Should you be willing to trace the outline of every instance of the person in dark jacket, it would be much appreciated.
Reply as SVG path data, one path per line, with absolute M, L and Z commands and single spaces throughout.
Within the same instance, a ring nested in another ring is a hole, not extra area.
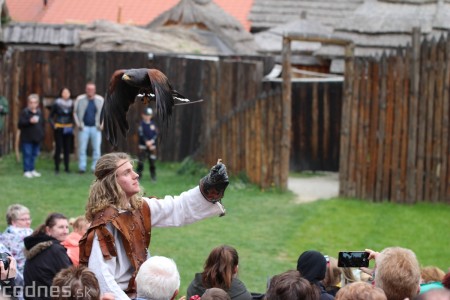
M 42 175 L 35 170 L 35 162 L 40 150 L 40 144 L 44 137 L 44 122 L 41 111 L 39 107 L 39 96 L 36 94 L 32 94 L 28 96 L 27 102 L 27 106 L 21 113 L 19 117 L 18 127 L 21 131 L 20 137 L 20 141 L 23 157 L 23 162 L 24 176 L 28 178 L 39 177 Z
M 155 165 L 156 159 L 156 150 L 157 128 L 154 121 L 152 119 L 153 111 L 151 107 L 146 107 L 142 114 L 142 119 L 139 126 L 138 130 L 139 136 L 139 148 L 138 161 L 137 172 L 140 179 L 142 178 L 145 160 L 148 159 L 149 163 L 149 168 L 152 182 L 156 181 L 156 169 Z
M 224 290 L 228 293 L 232 300 L 251 300 L 252 296 L 242 281 L 237 278 L 239 260 L 237 251 L 232 246 L 222 245 L 213 249 L 207 259 L 204 265 L 204 272 L 195 274 L 194 280 L 190 284 L 187 290 L 187 299 L 195 295 L 203 295 L 206 290 L 210 288 L 220 288 Z
M 59 96 L 55 101 L 52 107 L 49 118 L 49 122 L 54 130 L 55 150 L 54 156 L 55 168 L 55 174 L 59 174 L 60 156 L 62 150 L 63 152 L 65 173 L 69 173 L 69 157 L 71 149 L 72 149 L 74 121 L 73 116 L 73 100 L 70 98 L 71 94 L 68 88 L 65 87 L 61 89 Z
M 32 235 L 24 239 L 25 251 L 26 259 L 24 271 L 24 282 L 25 288 L 24 299 L 51 299 L 51 288 L 53 279 L 59 271 L 72 265 L 71 261 L 65 249 L 60 243 L 66 239 L 69 232 L 68 221 L 66 217 L 59 213 L 52 213 L 47 218 L 45 222 L 34 231 Z
M 300 256 L 297 263 L 297 269 L 300 273 L 302 277 L 306 279 L 312 284 L 316 285 L 320 290 L 320 300 L 331 300 L 335 298 L 332 295 L 327 293 L 321 281 L 325 278 L 327 263 L 326 258 L 320 252 L 311 250 L 303 252 Z

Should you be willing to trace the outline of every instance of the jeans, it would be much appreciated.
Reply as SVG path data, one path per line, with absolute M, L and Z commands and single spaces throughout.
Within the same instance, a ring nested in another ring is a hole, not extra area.
M 78 152 L 79 160 L 78 165 L 80 171 L 86 171 L 87 157 L 87 149 L 89 140 L 91 141 L 92 151 L 93 149 L 92 157 L 92 161 L 91 170 L 94 171 L 97 162 L 101 154 L 101 141 L 102 137 L 101 135 L 101 131 L 94 126 L 86 126 L 80 131 L 78 136 L 79 140 L 79 147 Z
M 22 145 L 23 164 L 23 168 L 24 172 L 27 172 L 35 170 L 35 162 L 36 158 L 39 154 L 40 150 L 40 143 L 30 142 L 23 142 Z

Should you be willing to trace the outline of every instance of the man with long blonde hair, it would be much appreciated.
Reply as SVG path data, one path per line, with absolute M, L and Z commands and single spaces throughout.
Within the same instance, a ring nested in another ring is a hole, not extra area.
M 143 197 L 138 179 L 138 174 L 134 171 L 131 158 L 125 153 L 110 153 L 103 156 L 98 160 L 95 171 L 96 178 L 91 186 L 89 198 L 86 210 L 86 218 L 92 224 L 80 242 L 80 264 L 88 265 L 98 278 L 102 293 L 110 292 L 115 294 L 116 299 L 127 299 L 136 297 L 135 277 L 140 267 L 147 260 L 152 227 L 169 227 L 186 225 L 210 217 L 224 214 L 224 209 L 220 201 L 228 184 L 228 177 L 225 166 L 220 162 L 212 168 L 209 174 L 200 180 L 200 185 L 175 197 L 167 196 L 162 200 Z

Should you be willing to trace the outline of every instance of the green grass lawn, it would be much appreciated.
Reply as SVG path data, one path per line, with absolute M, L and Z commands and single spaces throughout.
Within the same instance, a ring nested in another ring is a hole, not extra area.
M 435 265 L 447 271 L 450 266 L 450 205 L 434 204 L 400 205 L 389 203 L 370 203 L 366 201 L 339 198 L 304 204 L 294 204 L 294 194 L 287 192 L 283 193 L 276 190 L 261 190 L 233 176 L 223 202 L 227 210 L 227 216 L 220 218 L 213 218 L 181 228 L 155 228 L 152 233 L 151 254 L 172 257 L 178 265 L 181 275 L 181 296 L 185 291 L 195 272 L 201 271 L 204 261 L 212 248 L 221 244 L 228 244 L 236 248 L 240 256 L 240 277 L 251 291 L 263 293 L 267 277 L 296 267 L 296 259 L 304 250 L 315 249 L 336 258 L 339 250 L 362 250 L 367 247 L 378 251 L 389 246 L 402 246 L 414 250 L 422 266 Z M 22 166 L 14 161 L 13 156 L 7 156 L 0 163 L 0 201 L 3 212 L 11 203 L 22 203 L 31 209 L 34 227 L 38 226 L 49 212 L 57 211 L 72 217 L 83 214 L 90 185 L 93 179 L 93 174 L 79 175 L 75 173 L 54 175 L 51 158 L 40 156 L 36 169 L 42 173 L 42 178 L 29 179 L 22 177 Z M 148 172 L 141 182 L 147 194 L 156 196 L 175 195 L 195 185 L 206 169 L 181 175 L 176 172 L 180 169 L 180 163 L 157 163 L 158 180 L 156 184 L 150 182 Z M 5 221 L 1 219 L 0 229 L 5 228 Z M 77 166 L 73 163 L 71 167 L 75 171 Z

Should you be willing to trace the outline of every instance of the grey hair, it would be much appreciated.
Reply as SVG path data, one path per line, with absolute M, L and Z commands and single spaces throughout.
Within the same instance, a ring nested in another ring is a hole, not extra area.
M 180 284 L 180 276 L 176 264 L 172 259 L 161 256 L 153 256 L 142 264 L 136 277 L 137 297 L 154 300 L 168 300 L 172 298 L 179 288 Z
M 8 225 L 12 225 L 12 221 L 14 221 L 18 219 L 22 214 L 27 213 L 29 214 L 30 212 L 28 208 L 20 204 L 11 204 L 7 209 L 6 216 L 6 220 Z

